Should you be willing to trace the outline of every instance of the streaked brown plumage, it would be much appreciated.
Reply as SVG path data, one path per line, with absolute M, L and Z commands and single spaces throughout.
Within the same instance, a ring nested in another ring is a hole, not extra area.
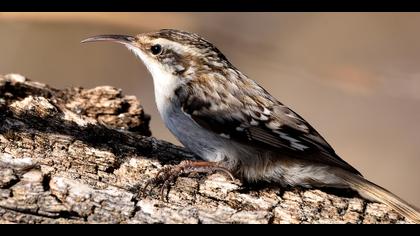
M 84 41 L 114 41 L 124 44 L 142 60 L 152 75 L 154 81 L 156 102 L 160 113 L 170 131 L 189 149 L 207 162 L 189 163 L 182 163 L 167 175 L 163 174 L 156 179 L 164 180 L 164 186 L 174 179 L 173 175 L 194 171 L 221 170 L 230 171 L 243 180 L 254 182 L 265 181 L 289 186 L 351 188 L 370 200 L 383 202 L 415 222 L 420 223 L 420 213 L 404 201 L 388 191 L 364 179 L 358 171 L 338 156 L 324 138 L 299 115 L 278 101 L 264 89 L 233 66 L 223 54 L 209 42 L 196 34 L 170 29 L 152 33 L 140 34 L 135 37 L 130 36 L 104 35 L 90 38 Z

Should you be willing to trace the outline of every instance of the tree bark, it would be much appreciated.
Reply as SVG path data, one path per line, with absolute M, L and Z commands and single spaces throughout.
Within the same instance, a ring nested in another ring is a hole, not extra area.
M 183 148 L 151 137 L 148 125 L 150 118 L 144 112 L 139 101 L 133 96 L 124 96 L 119 89 L 107 86 L 90 89 L 75 88 L 58 90 L 41 83 L 31 81 L 18 74 L 0 76 L 0 223 L 15 223 L 411 223 L 384 205 L 376 203 L 369 203 L 355 196 L 337 195 L 319 190 L 294 189 L 286 190 L 274 186 L 256 187 L 243 186 L 238 179 L 233 182 L 227 177 L 219 173 L 208 175 L 192 175 L 178 178 L 166 195 L 166 201 L 161 201 L 159 188 L 139 194 L 149 178 L 153 178 L 161 167 L 196 157 Z

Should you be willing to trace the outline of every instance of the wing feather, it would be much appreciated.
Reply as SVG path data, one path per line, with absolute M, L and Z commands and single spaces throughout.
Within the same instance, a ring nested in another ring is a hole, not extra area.
M 302 158 L 314 162 L 318 162 L 337 166 L 360 175 L 358 171 L 338 156 L 333 149 L 321 135 L 301 117 L 289 108 L 279 102 L 261 87 L 257 86 L 258 91 L 240 89 L 235 94 L 218 94 L 214 96 L 210 94 L 188 93 L 181 88 L 176 91 L 183 111 L 193 119 L 198 124 L 204 128 L 222 136 L 243 144 L 269 150 L 298 158 Z M 200 91 L 199 89 L 189 88 L 189 91 Z M 228 99 L 234 99 L 232 102 Z M 251 91 L 246 93 L 243 91 Z

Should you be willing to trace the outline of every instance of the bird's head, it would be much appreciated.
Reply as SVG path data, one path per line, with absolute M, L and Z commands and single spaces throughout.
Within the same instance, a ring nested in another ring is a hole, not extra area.
M 105 41 L 120 43 L 124 45 L 132 51 L 141 59 L 151 73 L 153 77 L 160 76 L 163 74 L 172 75 L 183 75 L 181 76 L 171 76 L 176 77 L 187 78 L 199 73 L 205 73 L 211 71 L 218 71 L 229 66 L 230 64 L 222 53 L 208 41 L 196 34 L 172 29 L 164 29 L 157 32 L 140 34 L 135 36 L 119 35 L 101 35 L 88 38 L 82 41 L 82 43 L 88 42 Z

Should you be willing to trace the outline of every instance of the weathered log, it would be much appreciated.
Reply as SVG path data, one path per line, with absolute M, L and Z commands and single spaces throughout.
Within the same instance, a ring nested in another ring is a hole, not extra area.
M 75 88 L 60 90 L 27 79 L 19 74 L 0 76 L 0 223 L 214 223 L 411 223 L 384 205 L 376 203 L 369 203 L 355 196 L 341 196 L 319 190 L 294 189 L 286 190 L 273 186 L 255 188 L 241 185 L 240 181 L 231 182 L 225 175 L 217 173 L 208 176 L 195 175 L 178 178 L 166 196 L 168 201 L 161 201 L 158 187 L 145 196 L 139 194 L 146 181 L 155 175 L 163 165 L 174 164 L 186 159 L 195 159 L 194 155 L 182 148 L 151 137 L 148 125 L 150 117 L 144 113 L 139 101 L 134 96 L 124 96 L 121 90 L 107 86 L 90 89 Z

